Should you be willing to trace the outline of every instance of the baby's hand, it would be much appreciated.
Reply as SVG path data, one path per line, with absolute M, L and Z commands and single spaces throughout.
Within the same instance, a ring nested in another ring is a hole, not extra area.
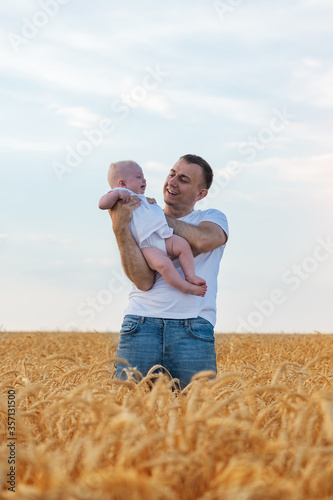
M 118 200 L 121 200 L 123 204 L 124 203 L 128 203 L 129 202 L 131 198 L 131 194 L 127 191 L 122 190 L 118 190 Z
M 152 204 L 157 203 L 155 199 L 155 198 L 146 197 L 146 198 L 148 202 L 148 203 Z

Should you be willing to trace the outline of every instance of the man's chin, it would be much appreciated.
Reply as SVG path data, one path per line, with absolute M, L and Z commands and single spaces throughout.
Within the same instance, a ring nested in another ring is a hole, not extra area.
M 174 204 L 174 200 L 173 200 L 168 197 L 164 197 L 164 202 L 166 205 L 173 206 Z
M 164 196 L 164 202 L 169 205 L 174 205 L 176 202 L 177 204 L 178 196 L 172 196 L 167 192 Z

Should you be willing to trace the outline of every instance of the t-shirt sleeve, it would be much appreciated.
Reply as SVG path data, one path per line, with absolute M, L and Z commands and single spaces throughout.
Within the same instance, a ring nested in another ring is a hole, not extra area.
M 220 226 L 224 231 L 228 239 L 229 235 L 229 233 L 228 222 L 226 216 L 220 211 L 216 209 L 208 209 L 203 212 L 203 214 L 202 218 L 200 222 L 209 221 L 209 222 L 213 222 Z

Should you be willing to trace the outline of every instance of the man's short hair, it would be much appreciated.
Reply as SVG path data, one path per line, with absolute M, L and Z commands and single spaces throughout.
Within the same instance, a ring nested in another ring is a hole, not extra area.
M 208 189 L 210 188 L 213 180 L 213 171 L 208 162 L 201 157 L 193 154 L 188 154 L 181 156 L 180 160 L 181 159 L 183 159 L 188 163 L 193 163 L 202 166 L 205 182 L 205 188 Z

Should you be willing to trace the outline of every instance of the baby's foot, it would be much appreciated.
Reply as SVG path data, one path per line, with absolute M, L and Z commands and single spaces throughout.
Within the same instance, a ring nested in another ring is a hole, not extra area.
M 203 297 L 205 296 L 207 290 L 207 286 L 205 283 L 201 285 L 195 285 L 191 283 L 188 282 L 187 285 L 188 285 L 187 288 L 186 293 Z
M 185 277 L 186 281 L 187 281 L 195 285 L 201 286 L 202 285 L 206 285 L 206 281 L 203 279 L 195 275 L 186 275 Z

